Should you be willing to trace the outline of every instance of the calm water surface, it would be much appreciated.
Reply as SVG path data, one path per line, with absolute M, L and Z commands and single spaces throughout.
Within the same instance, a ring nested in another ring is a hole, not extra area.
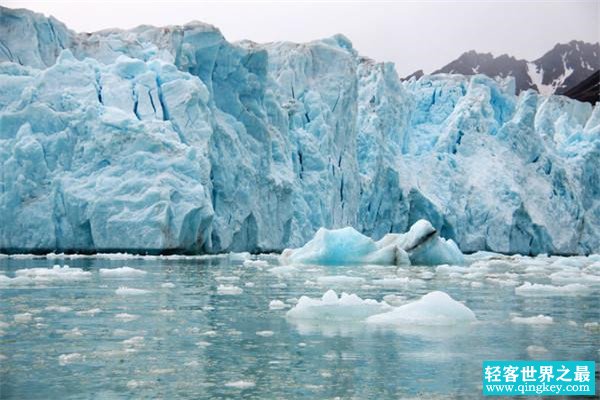
M 162 259 L 158 258 L 80 258 L 76 259 L 0 258 L 0 275 L 13 279 L 17 270 L 67 264 L 91 273 L 60 277 L 38 277 L 28 281 L 5 280 L 0 289 L 0 398 L 5 399 L 219 398 L 355 398 L 360 399 L 480 397 L 482 360 L 497 359 L 561 359 L 598 361 L 600 353 L 599 302 L 600 258 L 484 260 L 467 269 L 407 268 L 364 266 L 273 268 L 279 266 L 276 257 L 260 256 L 269 265 L 244 265 L 244 255 L 203 258 Z M 363 298 L 385 299 L 396 305 L 435 290 L 443 290 L 472 309 L 480 322 L 471 325 L 441 328 L 372 329 L 358 322 L 312 321 L 296 322 L 286 319 L 286 312 L 302 294 L 319 298 L 328 288 L 357 294 Z M 516 294 L 514 289 L 525 281 L 557 286 L 577 284 L 573 291 Z M 99 269 L 125 266 L 146 271 L 146 275 L 109 277 L 99 273 Z M 541 314 L 553 317 L 553 324 L 518 324 L 510 321 L 516 316 L 530 317 Z M 277 299 L 286 303 L 287 309 L 269 309 L 269 302 Z M 409 277 L 380 285 L 378 278 Z M 323 280 L 324 276 L 361 277 L 352 281 L 346 278 Z M 548 276 L 560 271 L 568 273 L 553 280 Z

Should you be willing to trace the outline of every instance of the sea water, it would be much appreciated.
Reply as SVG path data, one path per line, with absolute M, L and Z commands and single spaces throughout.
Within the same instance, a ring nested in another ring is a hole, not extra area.
M 484 360 L 513 359 L 600 360 L 600 257 L 510 257 L 487 255 L 472 257 L 468 266 L 406 267 L 367 265 L 333 266 L 281 265 L 276 256 L 229 255 L 204 257 L 138 257 L 123 255 L 101 255 L 94 257 L 51 256 L 47 257 L 21 256 L 0 258 L 0 398 L 10 399 L 215 398 L 439 398 L 478 397 L 481 393 L 481 367 Z M 439 289 L 469 307 L 478 319 L 474 323 L 443 326 L 372 327 L 362 321 L 321 319 L 296 320 L 285 316 L 301 296 L 320 297 L 330 288 L 399 306 Z

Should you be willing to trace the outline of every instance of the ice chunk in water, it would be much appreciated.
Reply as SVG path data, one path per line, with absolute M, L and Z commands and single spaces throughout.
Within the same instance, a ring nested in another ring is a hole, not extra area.
M 81 362 L 84 358 L 82 354 L 78 353 L 72 353 L 68 354 L 64 354 L 60 355 L 58 359 L 61 366 L 77 362 Z
M 368 255 L 376 251 L 377 247 L 374 241 L 351 227 L 345 227 L 345 228 L 329 230 L 330 229 L 320 228 L 312 239 L 300 249 L 287 249 L 283 252 L 282 256 L 293 262 L 308 264 L 336 265 L 347 263 L 359 263 Z
M 283 301 L 279 300 L 271 300 L 269 304 L 269 309 L 274 310 L 283 309 L 288 307 Z
M 446 293 L 440 291 L 436 291 L 427 294 L 418 300 L 398 307 L 393 310 L 386 313 L 371 316 L 367 320 L 368 324 L 395 326 L 416 325 L 449 325 L 470 323 L 476 321 L 475 314 L 467 307 L 461 303 L 453 299 Z
M 389 234 L 376 242 L 360 233 L 351 227 L 330 230 L 323 228 L 319 229 L 312 240 L 299 249 L 286 249 L 282 254 L 282 260 L 295 263 L 308 264 L 335 265 L 360 263 L 390 265 L 404 265 L 417 264 L 426 265 L 449 264 L 464 264 L 465 260 L 457 245 L 453 241 L 440 238 L 436 229 L 427 220 L 418 220 L 406 234 Z
M 294 307 L 286 313 L 288 317 L 294 319 L 309 319 L 329 321 L 361 321 L 372 315 L 388 311 L 392 308 L 388 304 L 371 299 L 362 299 L 355 294 L 342 293 L 339 297 L 334 290 L 329 290 L 323 295 L 321 299 L 302 296 Z
M 238 380 L 240 381 L 234 381 L 225 383 L 225 386 L 240 389 L 244 389 L 251 388 L 255 386 L 255 383 L 252 381 L 242 380 Z
M 100 276 L 107 278 L 135 277 L 144 276 L 147 272 L 142 270 L 136 269 L 126 266 L 122 267 L 109 269 L 100 269 L 99 272 Z
M 511 319 L 512 323 L 520 324 L 543 325 L 552 324 L 554 321 L 552 317 L 540 314 L 540 315 L 528 317 L 522 317 L 516 316 Z
M 132 296 L 143 295 L 151 293 L 151 291 L 143 289 L 131 288 L 123 286 L 121 286 L 114 292 L 118 295 L 123 296 Z
M 285 249 L 282 254 L 282 259 L 297 263 L 306 264 L 336 265 L 362 263 L 366 264 L 403 265 L 417 264 L 426 265 L 449 264 L 464 264 L 464 257 L 457 245 L 453 241 L 440 238 L 435 228 L 427 220 L 418 220 L 406 234 L 398 234 L 394 233 L 386 235 L 380 240 L 376 242 L 351 227 L 339 229 L 319 229 L 314 238 L 299 249 Z
M 233 285 L 219 285 L 217 288 L 217 293 L 220 295 L 238 295 L 242 293 L 243 293 L 243 289 Z

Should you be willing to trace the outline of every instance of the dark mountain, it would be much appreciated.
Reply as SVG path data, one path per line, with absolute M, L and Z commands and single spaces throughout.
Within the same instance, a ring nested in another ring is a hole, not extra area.
M 520 60 L 506 54 L 496 57 L 489 53 L 479 53 L 472 50 L 463 54 L 457 59 L 438 70 L 432 73 L 451 73 L 467 75 L 471 75 L 479 73 L 494 77 L 502 77 L 511 76 L 515 77 L 517 92 L 531 88 L 535 88 L 534 84 L 528 72 L 528 62 L 524 60 Z
M 489 53 L 480 53 L 473 51 L 466 52 L 456 59 L 433 73 L 455 73 L 469 75 L 480 73 L 493 77 L 499 77 L 514 76 L 517 92 L 528 89 L 534 89 L 543 94 L 565 94 L 592 75 L 596 71 L 600 70 L 600 43 L 588 43 L 575 40 L 565 44 L 558 44 L 538 59 L 531 61 L 520 59 L 507 55 L 503 55 L 496 57 Z
M 563 94 L 567 91 L 587 78 L 595 71 L 600 70 L 600 43 L 593 44 L 580 41 L 572 41 L 567 44 L 558 44 L 552 49 L 534 62 L 543 72 L 542 84 L 555 87 L 554 93 Z
M 580 101 L 587 102 L 594 104 L 600 100 L 600 69 L 574 87 L 563 93 L 566 96 L 576 99 Z

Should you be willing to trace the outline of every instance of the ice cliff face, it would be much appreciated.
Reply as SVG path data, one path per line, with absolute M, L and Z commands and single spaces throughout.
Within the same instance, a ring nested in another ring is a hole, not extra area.
M 389 232 L 403 232 L 421 217 L 430 221 L 444 237 L 453 239 L 465 251 L 588 253 L 600 251 L 600 110 L 561 96 L 543 97 L 529 90 L 516 98 L 512 82 L 497 82 L 483 76 L 436 75 L 401 83 L 392 65 L 361 58 L 342 35 L 306 44 L 227 42 L 216 28 L 200 23 L 161 28 L 143 26 L 129 31 L 112 30 L 76 35 L 58 21 L 23 10 L 0 9 L 0 194 L 0 248 L 6 251 L 105 251 L 110 250 L 210 252 L 279 250 L 303 245 L 321 227 L 352 226 L 377 240 Z

